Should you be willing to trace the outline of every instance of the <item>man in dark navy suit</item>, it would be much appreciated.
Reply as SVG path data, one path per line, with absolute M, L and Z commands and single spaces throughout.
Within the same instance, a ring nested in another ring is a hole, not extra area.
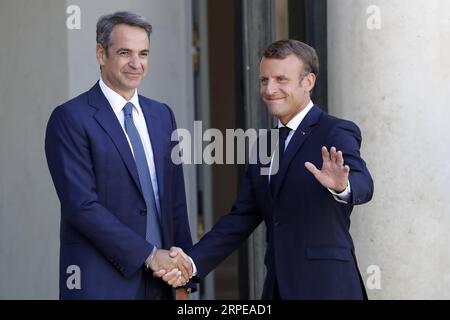
M 173 145 L 171 134 L 176 128 L 174 115 L 167 105 L 138 95 L 137 89 L 146 74 L 152 26 L 140 16 L 129 12 L 119 12 L 100 18 L 97 25 L 97 43 L 96 52 L 101 71 L 100 80 L 88 91 L 56 108 L 51 116 L 47 127 L 45 148 L 48 164 L 61 205 L 60 252 L 60 299 L 185 299 L 194 285 L 189 284 L 174 290 L 162 280 L 154 277 L 148 269 L 171 268 L 174 280 L 169 283 L 174 287 L 185 285 L 192 274 L 191 263 L 180 256 L 171 258 L 167 251 L 172 245 L 188 250 L 192 245 L 186 206 L 184 183 L 182 167 L 173 163 L 170 156 Z
M 349 230 L 352 207 L 370 201 L 373 193 L 373 182 L 365 163 L 360 155 L 361 132 L 354 123 L 327 115 L 311 101 L 310 94 L 313 89 L 319 70 L 318 58 L 314 49 L 304 43 L 293 40 L 283 40 L 274 43 L 267 48 L 260 64 L 260 93 L 271 114 L 278 118 L 279 137 L 278 150 L 279 157 L 273 157 L 271 168 L 276 168 L 275 159 L 280 158 L 279 171 L 272 170 L 272 176 L 261 175 L 261 165 L 250 165 L 248 169 L 239 193 L 230 213 L 222 217 L 216 225 L 191 249 L 185 252 L 194 260 L 199 278 L 204 277 L 241 244 L 263 220 L 267 227 L 267 248 L 265 259 L 267 274 L 262 295 L 262 299 L 363 299 L 367 297 L 356 262 L 354 245 Z M 170 280 L 173 276 L 161 270 L 154 275 Z M 186 256 L 181 250 L 175 249 L 172 254 Z

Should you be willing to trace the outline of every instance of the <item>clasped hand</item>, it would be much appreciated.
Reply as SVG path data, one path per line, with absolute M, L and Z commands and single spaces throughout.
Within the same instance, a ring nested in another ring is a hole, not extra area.
M 176 247 L 172 247 L 170 251 L 161 249 L 157 250 L 149 265 L 152 270 L 155 277 L 160 277 L 168 284 L 174 288 L 184 286 L 192 276 L 193 271 L 193 267 L 189 258 L 183 251 L 181 248 Z

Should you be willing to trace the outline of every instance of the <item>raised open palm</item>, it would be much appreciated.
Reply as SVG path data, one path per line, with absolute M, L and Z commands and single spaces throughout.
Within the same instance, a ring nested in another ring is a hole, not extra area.
M 348 165 L 344 165 L 344 161 L 343 156 L 341 151 L 337 151 L 335 147 L 331 147 L 330 151 L 329 153 L 326 147 L 322 147 L 322 151 L 323 163 L 321 170 L 317 169 L 315 165 L 309 162 L 305 162 L 305 166 L 315 177 L 324 187 L 331 189 L 336 192 L 339 193 L 343 192 L 347 187 L 350 169 Z

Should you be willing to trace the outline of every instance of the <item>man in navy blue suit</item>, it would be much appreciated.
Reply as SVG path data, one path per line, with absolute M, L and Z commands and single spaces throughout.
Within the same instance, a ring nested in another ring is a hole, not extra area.
M 127 12 L 119 12 L 99 18 L 97 25 L 97 42 L 96 53 L 101 72 L 100 80 L 88 91 L 56 108 L 53 112 L 47 126 L 45 149 L 49 168 L 61 205 L 60 250 L 60 299 L 174 299 L 186 299 L 190 289 L 195 289 L 195 285 L 187 283 L 192 274 L 191 263 L 181 256 L 170 258 L 168 248 L 175 246 L 188 250 L 192 245 L 187 213 L 182 166 L 172 163 L 170 156 L 173 145 L 171 134 L 176 128 L 174 115 L 167 105 L 138 95 L 137 89 L 146 74 L 152 27 L 142 16 Z M 153 277 L 150 269 L 157 270 L 163 267 L 172 271 L 174 290 L 161 279 Z
M 205 276 L 242 243 L 261 222 L 265 222 L 267 229 L 267 248 L 265 259 L 267 274 L 262 295 L 262 299 L 365 299 L 366 295 L 363 282 L 358 270 L 353 242 L 349 232 L 351 212 L 354 206 L 370 201 L 373 193 L 373 182 L 365 163 L 360 155 L 361 132 L 354 123 L 327 115 L 311 101 L 310 94 L 313 89 L 319 70 L 318 58 L 314 49 L 304 43 L 293 40 L 283 40 L 271 44 L 265 52 L 260 64 L 260 93 L 271 114 L 278 118 L 279 137 L 279 171 L 272 170 L 272 176 L 261 175 L 261 165 L 250 165 L 237 198 L 229 214 L 223 216 L 213 228 L 191 249 L 186 252 L 193 260 L 200 278 Z M 161 270 L 154 274 L 168 281 L 174 277 Z M 171 254 L 185 256 L 182 250 L 176 249 Z M 271 168 L 277 167 L 272 159 Z

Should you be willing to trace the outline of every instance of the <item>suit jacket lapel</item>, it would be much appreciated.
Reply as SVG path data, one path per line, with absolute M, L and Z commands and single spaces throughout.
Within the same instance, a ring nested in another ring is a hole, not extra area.
M 101 91 L 99 84 L 97 83 L 88 93 L 89 104 L 98 109 L 94 116 L 97 121 L 108 134 L 118 150 L 126 166 L 139 191 L 142 193 L 137 170 L 136 164 L 124 132 L 108 101 Z
M 166 154 L 163 142 L 165 142 L 161 138 L 162 133 L 168 129 L 163 127 L 157 116 L 156 109 L 150 104 L 149 104 L 143 99 L 139 97 L 139 101 L 146 120 L 147 128 L 149 133 L 153 154 L 154 163 L 157 177 L 158 187 L 159 201 L 162 206 L 162 201 L 164 194 L 164 158 Z
M 283 164 L 282 162 L 278 172 L 279 176 L 277 180 L 277 185 L 275 185 L 274 191 L 273 198 L 277 198 L 276 197 L 282 184 L 291 162 L 303 144 L 308 138 L 317 123 L 322 115 L 322 111 L 315 105 L 308 113 L 298 127 L 290 141 L 284 155 Z

